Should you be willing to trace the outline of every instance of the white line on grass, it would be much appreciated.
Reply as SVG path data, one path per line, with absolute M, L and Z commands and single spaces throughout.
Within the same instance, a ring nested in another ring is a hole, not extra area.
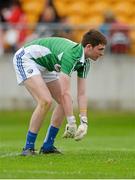
M 67 171 L 57 171 L 43 170 L 28 170 L 24 169 L 26 170 L 14 170 L 16 171 L 12 170 L 12 172 L 10 169 L 10 174 L 15 174 L 13 173 L 18 174 L 16 173 L 25 174 L 23 173 L 27 174 L 25 173 L 32 174 L 49 174 L 50 176 L 50 174 L 54 175 L 55 174 L 60 175 L 58 174 L 65 175 L 70 175 L 79 174 L 83 174 L 83 172 L 79 171 L 69 171 L 71 172 Z M 9 171 L 7 170 L 3 170 L 3 173 L 9 173 Z
M 89 153 L 94 151 L 98 152 L 103 151 L 112 151 L 116 152 L 114 151 L 123 152 L 135 152 L 135 150 L 133 149 L 129 149 L 125 148 L 119 149 L 118 147 L 118 149 L 104 148 L 95 149 L 93 148 L 94 149 L 89 149 Z M 0 154 L 0 158 L 12 157 L 21 155 L 21 153 L 15 152 L 14 153 L 12 152 L 10 153 Z M 83 150 L 85 149 L 80 149 Z
M 13 153 L 8 153 L 2 154 L 1 153 L 0 158 L 11 157 L 17 156 L 21 154 L 16 152 L 15 152 Z

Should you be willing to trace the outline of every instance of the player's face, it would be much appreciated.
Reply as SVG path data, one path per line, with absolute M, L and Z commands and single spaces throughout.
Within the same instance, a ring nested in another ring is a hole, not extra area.
M 95 61 L 100 57 L 104 55 L 105 45 L 100 44 L 94 47 L 92 47 L 89 43 L 85 48 L 85 54 L 86 58 L 90 58 Z

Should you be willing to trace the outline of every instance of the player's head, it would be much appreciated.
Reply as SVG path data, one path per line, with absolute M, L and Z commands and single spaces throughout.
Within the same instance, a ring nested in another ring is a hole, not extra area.
M 103 56 L 105 47 L 107 43 L 107 40 L 105 36 L 100 32 L 94 29 L 92 29 L 90 30 L 84 34 L 82 39 L 81 44 L 82 44 L 84 48 L 85 56 L 86 58 L 90 58 L 94 60 L 96 60 L 101 56 Z

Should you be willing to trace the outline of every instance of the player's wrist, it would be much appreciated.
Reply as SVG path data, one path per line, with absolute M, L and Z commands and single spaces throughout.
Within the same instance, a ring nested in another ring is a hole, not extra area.
M 88 119 L 86 115 L 80 115 L 82 114 L 79 115 L 80 119 L 80 124 L 84 124 L 88 125 Z
M 75 116 L 71 115 L 73 116 L 68 116 L 66 117 L 68 124 L 75 124 L 76 122 Z

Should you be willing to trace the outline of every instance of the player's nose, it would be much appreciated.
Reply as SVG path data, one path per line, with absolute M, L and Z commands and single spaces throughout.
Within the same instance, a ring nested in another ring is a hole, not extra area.
M 100 56 L 103 56 L 104 54 L 104 52 L 100 52 Z

